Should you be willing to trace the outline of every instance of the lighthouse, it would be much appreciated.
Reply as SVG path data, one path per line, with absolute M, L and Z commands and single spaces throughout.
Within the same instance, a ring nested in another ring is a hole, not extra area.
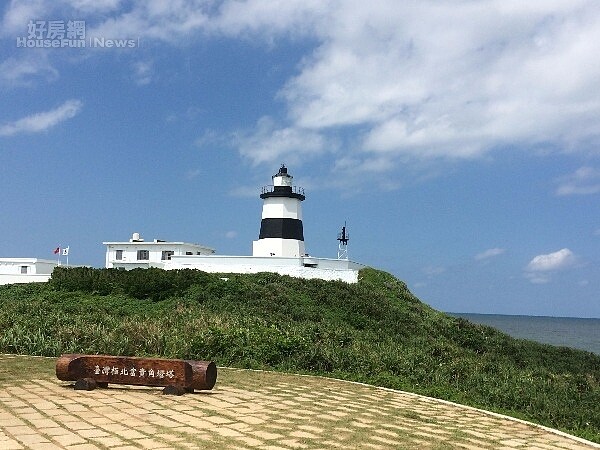
M 282 165 L 277 173 L 272 176 L 272 185 L 263 187 L 260 196 L 263 201 L 262 216 L 259 239 L 253 242 L 253 256 L 266 257 L 305 257 L 305 250 L 303 230 L 301 202 L 305 200 L 304 190 L 292 184 L 293 177 L 289 174 L 286 166 Z

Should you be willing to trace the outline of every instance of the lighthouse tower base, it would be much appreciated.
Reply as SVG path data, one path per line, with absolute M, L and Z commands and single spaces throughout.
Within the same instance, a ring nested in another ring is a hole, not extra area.
M 288 257 L 293 257 L 297 258 L 305 256 L 305 247 L 304 242 L 293 239 L 266 238 L 253 241 L 253 256 L 258 257 L 271 257 L 275 256 L 279 257 L 283 256 Z

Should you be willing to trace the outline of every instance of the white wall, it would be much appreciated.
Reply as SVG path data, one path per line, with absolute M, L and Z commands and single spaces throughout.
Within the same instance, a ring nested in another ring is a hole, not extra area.
M 129 269 L 139 267 L 143 268 L 152 267 L 161 267 L 167 261 L 162 259 L 162 251 L 173 251 L 175 255 L 179 256 L 191 252 L 193 256 L 199 252 L 204 255 L 213 254 L 213 250 L 199 245 L 176 242 L 112 242 L 110 243 L 104 242 L 107 247 L 105 262 L 105 268 L 126 267 Z M 138 250 L 147 250 L 149 253 L 149 260 L 138 260 Z M 116 250 L 122 250 L 122 259 L 116 259 Z
M 192 268 L 212 273 L 248 273 L 271 272 L 302 278 L 310 279 L 339 280 L 355 284 L 358 280 L 358 271 L 365 266 L 346 260 L 334 260 L 315 258 L 288 258 L 237 256 L 199 256 L 197 257 L 175 257 L 164 266 L 165 270 Z M 304 261 L 312 263 L 316 263 L 318 267 L 304 267 Z
M 47 282 L 52 274 L 38 274 L 30 275 L 0 274 L 0 285 L 11 284 L 17 284 L 37 282 Z
M 52 270 L 58 265 L 57 261 L 34 258 L 0 258 L 0 274 L 21 275 L 21 267 L 27 267 L 27 274 L 51 274 Z

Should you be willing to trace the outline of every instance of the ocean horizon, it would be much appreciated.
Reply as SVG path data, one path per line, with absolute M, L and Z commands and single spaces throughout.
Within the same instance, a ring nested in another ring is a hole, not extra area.
M 474 323 L 491 326 L 516 338 L 525 339 L 556 346 L 569 347 L 592 352 L 600 355 L 600 318 L 584 318 L 514 315 L 463 313 L 448 312 L 452 316 L 464 318 Z

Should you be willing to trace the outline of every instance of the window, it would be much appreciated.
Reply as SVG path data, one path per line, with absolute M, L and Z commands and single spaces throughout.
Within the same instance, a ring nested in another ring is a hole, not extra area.
M 123 250 L 116 250 L 115 255 L 115 259 L 118 260 L 122 260 L 123 258 Z
M 27 274 L 28 272 L 28 266 L 21 266 L 21 274 Z
M 147 250 L 138 250 L 137 253 L 137 260 L 149 260 L 149 251 Z
M 193 255 L 193 252 L 190 251 L 186 251 L 185 254 L 188 255 Z
M 170 260 L 172 255 L 174 255 L 174 251 L 168 250 L 164 250 L 166 251 L 162 251 L 161 261 L 162 260 Z

